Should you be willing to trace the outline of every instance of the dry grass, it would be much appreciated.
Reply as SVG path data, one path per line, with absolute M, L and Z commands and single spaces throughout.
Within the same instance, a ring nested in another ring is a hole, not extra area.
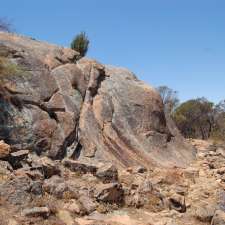
M 20 74 L 24 72 L 23 68 L 22 68 L 16 64 L 12 63 L 9 59 L 3 56 L 0 56 L 0 80 L 2 80 L 9 77 L 10 76 L 20 75 Z
M 48 207 L 50 209 L 51 213 L 51 214 L 55 215 L 58 211 L 59 207 L 60 209 L 60 205 L 59 201 L 52 196 L 46 193 L 43 196 L 35 198 L 34 199 L 31 204 L 32 207 Z
M 13 95 L 8 91 L 10 80 L 15 77 L 21 77 L 25 76 L 30 73 L 26 71 L 22 67 L 12 62 L 5 56 L 0 55 L 0 98 L 4 100 L 5 102 L 9 102 L 13 104 L 15 106 L 19 108 L 23 107 L 22 106 L 21 103 L 17 97 Z

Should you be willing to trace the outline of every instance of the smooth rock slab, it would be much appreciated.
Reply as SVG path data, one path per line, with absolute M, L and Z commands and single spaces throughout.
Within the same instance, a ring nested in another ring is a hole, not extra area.
M 63 165 L 69 169 L 74 172 L 77 172 L 82 174 L 89 173 L 95 174 L 97 170 L 97 167 L 95 166 L 84 162 L 67 159 L 64 159 L 63 161 Z
M 45 218 L 49 217 L 50 213 L 50 212 L 49 208 L 45 207 L 33 207 L 35 208 L 31 208 L 25 209 L 23 210 L 22 213 L 23 216 L 32 217 L 36 217 L 40 216 Z

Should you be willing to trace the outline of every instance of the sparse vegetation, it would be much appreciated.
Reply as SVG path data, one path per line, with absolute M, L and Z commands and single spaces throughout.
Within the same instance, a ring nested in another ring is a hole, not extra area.
M 165 112 L 171 114 L 175 109 L 178 105 L 179 104 L 179 100 L 177 95 L 177 91 L 175 91 L 170 88 L 166 86 L 159 86 L 157 89 L 159 92 L 163 101 Z
M 18 107 L 19 108 L 23 107 L 22 106 L 22 104 L 18 97 L 10 94 L 10 93 L 7 86 L 6 88 L 7 79 L 8 80 L 14 76 L 21 76 L 26 75 L 29 73 L 26 71 L 20 66 L 16 64 L 11 62 L 8 58 L 4 56 L 0 56 L 0 98 L 7 102 L 9 102 Z
M 177 92 L 166 86 L 161 86 L 157 88 L 159 92 L 163 101 L 165 113 L 171 116 L 184 137 L 189 138 L 199 138 L 205 140 L 210 138 L 217 141 L 225 141 L 225 100 L 221 101 L 220 103 L 216 105 L 205 98 L 192 99 L 180 104 L 179 103 Z
M 23 69 L 19 66 L 11 62 L 10 61 L 8 58 L 1 56 L 0 57 L 0 82 L 3 79 L 8 77 L 9 76 L 21 74 L 22 71 L 23 73 Z
M 211 137 L 216 141 L 225 141 L 225 100 L 222 101 L 214 107 L 214 125 Z
M 76 36 L 73 40 L 71 44 L 71 48 L 76 51 L 80 53 L 80 56 L 81 58 L 85 56 L 88 50 L 89 45 L 89 41 L 87 36 L 85 32 L 82 32 Z

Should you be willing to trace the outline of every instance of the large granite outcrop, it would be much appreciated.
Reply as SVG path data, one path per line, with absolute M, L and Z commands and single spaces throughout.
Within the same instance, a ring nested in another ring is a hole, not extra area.
M 186 166 L 195 156 L 195 151 L 184 140 L 164 115 L 162 100 L 156 90 L 140 81 L 129 70 L 103 65 L 95 61 L 85 58 L 77 61 L 78 53 L 73 50 L 48 44 L 24 37 L 0 32 L 0 51 L 1 57 L 6 57 L 10 63 L 20 68 L 19 73 L 1 78 L 1 82 L 5 92 L 12 101 L 2 98 L 0 100 L 1 107 L 0 118 L 0 138 L 11 145 L 13 150 L 22 149 L 29 149 L 42 155 L 46 155 L 54 159 L 61 159 L 67 156 L 78 159 L 95 162 L 110 161 L 120 166 L 142 165 L 148 167 L 156 165 L 165 166 Z

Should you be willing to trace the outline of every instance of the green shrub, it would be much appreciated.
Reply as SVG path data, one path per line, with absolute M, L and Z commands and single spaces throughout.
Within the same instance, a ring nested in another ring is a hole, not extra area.
M 2 84 L 3 80 L 8 79 L 14 76 L 19 76 L 28 75 L 29 73 L 29 72 L 25 70 L 22 66 L 18 65 L 17 64 L 12 62 L 5 56 L 0 56 L 0 80 Z
M 15 64 L 11 63 L 6 57 L 2 57 L 1 55 L 0 60 L 0 79 L 7 78 L 7 76 L 8 76 L 19 73 L 20 72 L 20 68 Z
M 71 44 L 71 48 L 76 51 L 80 53 L 80 57 L 84 57 L 86 54 L 88 50 L 89 42 L 88 37 L 87 37 L 85 32 L 82 32 L 76 36 L 73 40 Z
M 213 128 L 214 122 L 214 107 L 213 103 L 204 98 L 197 98 L 199 99 L 194 99 L 186 101 L 176 108 L 172 115 L 173 118 L 177 126 L 183 135 L 188 138 L 195 138 L 208 139 L 210 136 Z
M 21 109 L 22 105 L 22 103 L 19 98 L 15 95 L 12 95 L 10 92 L 12 91 L 8 81 L 9 81 L 15 77 L 23 77 L 25 75 L 31 74 L 23 69 L 21 66 L 11 62 L 8 58 L 4 56 L 0 56 L 0 100 L 4 101 L 6 103 L 11 103 L 15 106 Z

